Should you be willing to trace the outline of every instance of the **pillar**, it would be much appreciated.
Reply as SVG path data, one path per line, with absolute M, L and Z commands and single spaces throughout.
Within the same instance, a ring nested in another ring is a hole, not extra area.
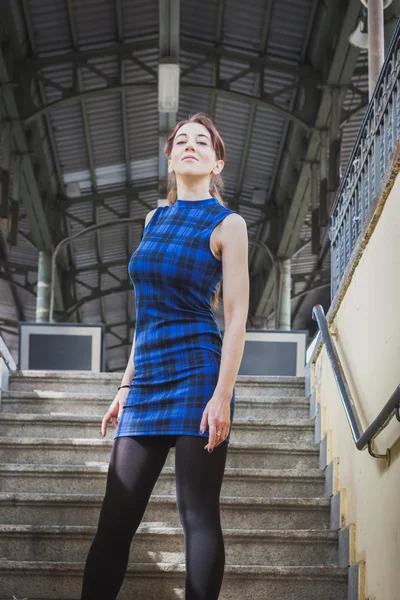
M 368 6 L 368 53 L 369 75 L 369 98 L 371 98 L 377 81 L 384 62 L 384 0 L 368 0 L 368 2 L 362 2 Z
M 51 253 L 44 251 L 39 251 L 38 277 L 37 288 L 36 311 L 36 322 L 49 322 L 50 296 L 51 263 Z
M 291 259 L 280 259 L 279 262 L 280 266 L 281 276 L 279 311 L 279 330 L 291 330 Z

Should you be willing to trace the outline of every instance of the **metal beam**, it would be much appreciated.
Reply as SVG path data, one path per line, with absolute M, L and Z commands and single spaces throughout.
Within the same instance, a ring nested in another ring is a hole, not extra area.
M 180 89 L 184 91 L 203 93 L 212 97 L 216 95 L 221 97 L 231 99 L 243 103 L 264 107 L 266 106 L 286 118 L 300 126 L 306 131 L 312 130 L 312 123 L 308 123 L 298 115 L 291 112 L 272 100 L 268 94 L 261 97 L 255 96 L 227 89 L 220 83 L 217 87 L 180 82 Z M 25 116 L 24 121 L 25 125 L 29 125 L 39 117 L 50 113 L 57 109 L 73 103 L 80 102 L 89 98 L 98 97 L 134 89 L 144 91 L 152 91 L 156 90 L 158 84 L 155 80 L 154 82 L 122 84 L 113 84 L 95 89 L 81 91 L 70 94 L 66 97 L 52 102 L 45 106 Z M 304 87 L 308 98 L 310 85 Z M 297 88 L 301 86 L 301 82 L 298 82 Z M 316 93 L 316 87 L 311 93 Z
M 272 203 L 278 204 L 273 200 L 277 190 L 275 187 L 280 169 L 285 146 L 288 136 L 290 121 L 286 120 L 283 131 L 277 151 L 277 155 L 274 167 L 269 184 L 268 197 L 266 203 L 268 206 Z M 301 54 L 301 61 L 305 60 L 310 39 L 314 24 L 314 21 L 318 5 L 318 0 L 314 0 L 310 15 L 307 31 L 305 37 Z M 290 112 L 293 110 L 299 89 L 294 89 L 290 99 L 288 108 Z M 264 234 L 263 230 L 267 225 L 266 220 L 260 222 L 260 226 L 256 234 L 258 238 L 262 238 Z M 249 262 L 250 268 L 252 267 L 253 259 L 257 248 L 254 244 L 250 249 Z
M 84 99 L 81 100 L 81 108 L 84 127 L 84 137 L 86 145 L 89 164 L 89 168 L 91 176 L 92 188 L 96 194 L 97 190 L 97 183 L 92 144 L 89 121 L 86 103 Z M 75 23 L 72 0 L 67 0 L 67 10 L 73 50 L 78 50 L 78 38 Z M 101 244 L 99 230 L 95 229 L 95 243 L 97 262 L 101 263 L 101 252 L 100 248 Z M 81 69 L 78 67 L 75 72 L 76 76 L 76 86 L 79 91 L 83 91 L 84 86 Z M 105 309 L 102 296 L 100 299 L 100 316 L 102 324 L 106 322 Z M 92 219 L 94 224 L 97 224 L 97 206 L 93 204 L 93 215 Z M 99 282 L 101 288 L 101 273 L 98 274 Z M 82 320 L 78 311 L 76 311 L 80 322 Z M 106 362 L 106 371 L 107 369 L 107 360 Z
M 225 47 L 220 43 L 222 38 L 217 36 L 217 43 L 213 45 L 204 43 L 197 39 L 191 40 L 186 38 L 179 41 L 179 47 L 194 56 L 200 55 L 198 59 L 193 59 L 201 66 L 205 62 L 215 62 L 222 59 L 242 64 L 247 64 L 253 71 L 267 67 L 271 70 L 289 73 L 299 78 L 306 79 L 316 75 L 310 65 L 287 61 L 280 61 L 266 53 L 260 54 L 253 51 L 246 52 Z M 74 50 L 57 55 L 37 58 L 28 56 L 19 62 L 17 73 L 22 77 L 30 77 L 47 68 L 65 65 L 71 65 L 75 67 L 83 67 L 90 64 L 90 60 L 106 59 L 112 57 L 141 62 L 135 54 L 147 50 L 155 49 L 157 42 L 157 34 L 153 39 L 136 42 L 115 43 L 99 48 L 88 50 Z M 223 0 L 219 0 L 218 17 L 219 33 L 222 29 L 224 14 Z M 160 8 L 165 11 L 169 11 L 172 0 L 164 1 Z M 160 22 L 160 29 L 164 26 L 170 27 L 165 20 Z M 144 70 L 148 73 L 150 68 L 142 63 Z M 154 76 L 155 72 L 151 69 L 150 73 Z M 200 65 L 199 59 L 203 61 Z M 165 12 L 161 16 L 165 16 Z
M 72 306 L 66 308 L 66 312 L 69 317 L 84 304 L 89 302 L 103 298 L 109 295 L 126 292 L 132 290 L 132 283 L 125 282 L 118 287 L 110 288 L 106 290 L 102 290 L 99 288 L 95 288 L 93 292 L 87 296 L 82 298 Z
M 119 196 L 126 196 L 130 199 L 134 199 L 141 203 L 146 208 L 150 210 L 153 208 L 149 203 L 141 199 L 140 194 L 142 193 L 151 192 L 156 190 L 156 185 L 152 183 L 150 184 L 143 184 L 127 185 L 108 191 L 98 191 L 88 194 L 84 194 L 78 197 L 71 198 L 64 194 L 60 194 L 58 198 L 61 208 L 67 208 L 74 205 L 89 202 L 100 206 L 104 206 L 107 200 L 115 198 Z
M 337 44 L 326 79 L 326 86 L 323 90 L 315 122 L 315 129 L 308 141 L 308 146 L 305 156 L 305 160 L 301 164 L 300 172 L 295 192 L 284 225 L 277 252 L 278 256 L 282 258 L 290 258 L 296 249 L 304 220 L 309 208 L 310 199 L 309 180 L 309 167 L 307 163 L 317 160 L 320 143 L 319 131 L 328 127 L 331 107 L 331 99 L 330 86 L 337 85 L 349 85 L 358 55 L 358 50 L 349 44 L 348 39 L 349 34 L 354 30 L 360 10 L 360 0 L 350 0 L 342 24 Z M 255 313 L 258 316 L 267 316 L 271 309 L 273 302 L 273 294 L 274 282 L 272 274 L 270 274 L 258 301 Z
M 218 0 L 217 12 L 217 16 L 215 28 L 216 36 L 216 48 L 220 48 L 222 44 L 223 34 L 223 27 L 225 15 L 225 4 L 226 0 Z M 213 62 L 213 87 L 216 88 L 219 82 L 218 81 L 220 70 L 220 62 L 221 58 L 219 54 Z M 210 107 L 209 111 L 210 117 L 214 122 L 215 118 L 217 96 L 216 92 L 214 92 L 211 97 Z
M 244 144 L 236 184 L 237 196 L 241 196 L 245 170 L 247 162 L 251 140 L 253 133 L 253 126 L 256 114 L 256 105 L 253 103 L 250 108 Z M 275 0 L 270 0 L 265 8 L 263 22 L 264 23 L 261 38 L 261 46 L 260 50 L 262 56 L 266 51 L 269 32 Z M 253 90 L 253 95 L 264 96 L 264 66 L 256 75 Z
M 52 154 L 51 154 L 55 169 L 59 190 L 61 194 L 65 194 L 66 190 L 60 161 L 56 144 L 53 125 L 52 124 L 50 115 L 45 115 L 45 121 L 46 129 L 51 149 Z M 36 57 L 37 53 L 35 36 L 30 14 L 28 0 L 22 0 L 22 8 L 27 29 L 32 55 L 32 56 Z M 42 105 L 46 103 L 46 93 L 42 81 L 38 80 L 37 85 Z M 62 222 L 65 231 L 67 231 L 67 227 L 65 211 L 64 210 L 58 221 L 58 223 Z M 67 249 L 68 257 L 70 264 L 73 264 L 71 248 L 70 245 Z M 76 285 L 73 283 L 74 294 L 76 298 Z M 52 214 L 56 215 L 58 211 L 54 210 Z
M 72 206 L 83 203 L 92 203 L 98 206 L 106 206 L 107 200 L 121 196 L 127 196 L 127 198 L 134 199 L 140 203 L 149 211 L 155 208 L 145 200 L 140 199 L 139 192 L 158 191 L 155 184 L 150 185 L 146 185 L 124 186 L 111 191 L 98 191 L 90 194 L 86 194 L 79 197 L 73 198 L 63 195 L 59 195 L 59 204 L 57 208 L 62 209 L 66 209 Z M 235 196 L 224 195 L 224 201 L 233 209 L 243 206 L 259 210 L 261 214 L 268 218 L 276 217 L 278 214 L 274 206 L 266 206 L 247 201 L 240 199 L 239 195 L 235 193 Z M 73 216 L 68 214 L 69 217 L 74 218 Z M 87 225 L 78 220 L 83 225 Z
M 121 91 L 121 115 L 124 146 L 126 181 L 128 187 L 132 187 L 131 162 L 128 125 L 127 102 L 125 91 Z M 121 0 L 116 0 L 115 7 L 116 15 L 117 35 L 118 43 L 123 45 L 124 41 L 123 28 L 123 8 Z M 125 309 L 127 329 L 126 334 L 129 340 L 130 330 L 128 324 L 131 319 L 132 305 L 131 293 L 127 294 Z M 124 59 L 120 59 L 119 66 L 119 83 L 125 85 L 125 66 Z M 129 264 L 129 248 L 131 248 L 131 228 L 129 227 L 127 231 L 127 243 L 126 264 Z M 126 351 L 126 359 L 128 362 L 130 355 L 130 350 L 127 346 Z M 127 200 L 129 205 L 129 200 Z
M 158 4 L 159 12 L 159 62 L 166 58 L 174 59 L 179 65 L 180 41 L 180 0 L 159 0 Z M 162 199 L 167 197 L 167 188 L 168 178 L 167 161 L 164 155 L 163 149 L 169 132 L 174 128 L 177 118 L 176 112 L 170 112 L 168 113 L 159 113 L 158 118 L 158 199 Z
M 0 18 L 3 28 L 1 35 L 2 41 L 0 49 L 0 83 L 3 108 L 3 114 L 10 124 L 12 133 L 15 154 L 20 156 L 21 179 L 20 196 L 26 212 L 30 228 L 31 236 L 37 250 L 52 251 L 52 237 L 43 203 L 42 194 L 37 178 L 31 150 L 27 139 L 24 125 L 21 119 L 21 111 L 17 101 L 13 74 L 11 75 L 9 70 L 11 65 L 15 64 L 21 56 L 20 50 L 17 43 L 18 35 L 13 13 L 8 5 L 3 2 L 0 6 Z M 55 297 L 59 311 L 63 309 L 63 298 L 60 285 L 60 279 L 58 274 Z

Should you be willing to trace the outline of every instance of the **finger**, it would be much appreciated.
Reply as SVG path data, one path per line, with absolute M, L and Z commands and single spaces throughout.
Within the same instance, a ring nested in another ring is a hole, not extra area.
M 209 440 L 207 445 L 207 449 L 214 449 L 216 441 L 217 436 L 216 435 L 216 426 L 214 425 L 209 425 Z
M 219 446 L 224 440 L 226 436 L 226 429 L 221 429 L 221 435 L 219 436 L 217 436 L 217 440 L 215 446 Z
M 228 437 L 230 425 L 229 424 L 221 428 L 221 436 L 217 436 L 218 438 L 217 444 L 215 445 L 219 445 Z
M 200 432 L 203 433 L 205 432 L 207 427 L 208 421 L 208 414 L 206 410 L 205 410 L 203 414 L 202 419 L 200 425 Z
M 107 411 L 107 412 L 103 418 L 101 428 L 101 432 L 103 436 L 103 438 L 106 434 L 108 422 L 110 421 L 110 411 Z

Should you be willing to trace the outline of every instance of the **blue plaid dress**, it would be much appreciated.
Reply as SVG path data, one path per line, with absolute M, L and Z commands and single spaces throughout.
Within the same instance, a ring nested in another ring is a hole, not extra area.
M 139 435 L 194 435 L 208 439 L 209 429 L 202 436 L 199 431 L 204 408 L 213 395 L 218 379 L 222 345 L 222 336 L 210 304 L 218 283 L 222 280 L 222 262 L 213 255 L 210 248 L 210 237 L 213 230 L 227 215 L 236 212 L 224 207 L 215 197 L 202 200 L 178 200 L 171 206 L 158 207 L 144 230 L 143 238 L 129 261 L 128 271 L 135 290 L 136 324 L 136 336 L 134 354 L 134 374 L 115 437 Z M 231 426 L 233 421 L 235 394 L 233 390 L 230 406 Z M 229 444 L 229 434 L 225 441 Z

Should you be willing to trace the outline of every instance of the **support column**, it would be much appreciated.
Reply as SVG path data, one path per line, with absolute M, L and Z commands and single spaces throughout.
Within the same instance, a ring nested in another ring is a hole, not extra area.
M 36 322 L 49 322 L 50 296 L 51 263 L 51 253 L 44 251 L 40 251 L 39 254 L 38 275 L 37 290 L 36 313 Z
M 369 74 L 369 98 L 371 98 L 378 78 L 384 62 L 384 0 L 370 0 L 362 2 L 368 6 L 368 52 Z M 385 5 L 389 4 L 386 0 Z
M 279 308 L 279 330 L 291 330 L 291 259 L 280 259 L 281 283 L 280 288 L 281 288 Z

